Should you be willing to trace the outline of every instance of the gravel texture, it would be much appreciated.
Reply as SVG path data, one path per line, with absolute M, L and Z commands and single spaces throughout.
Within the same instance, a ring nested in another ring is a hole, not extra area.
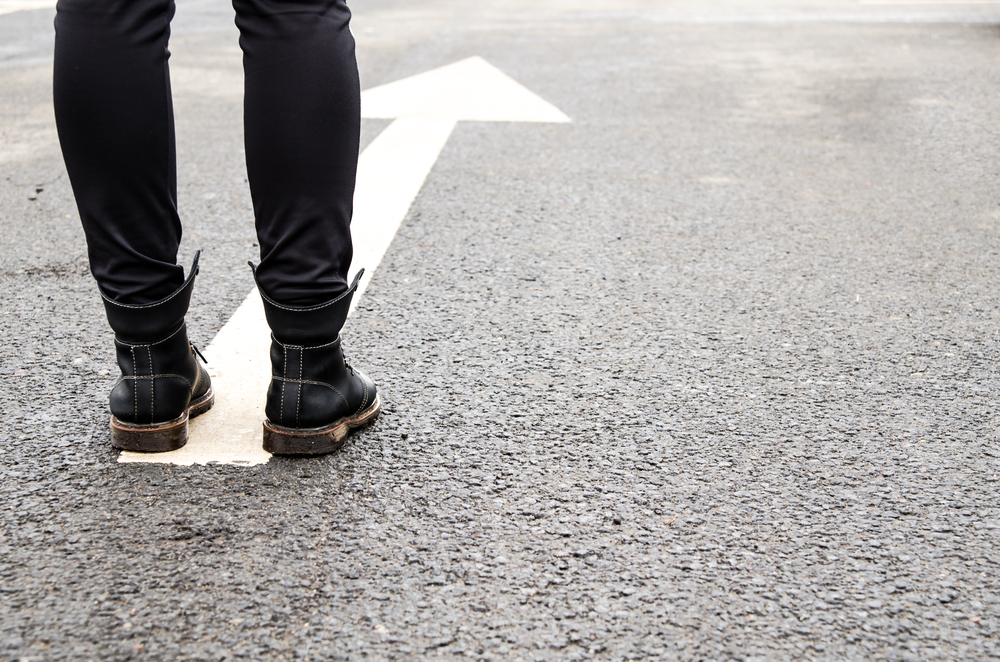
M 117 373 L 52 124 L 49 85 L 50 10 L 0 16 L 0 333 L 0 660 L 292 660 L 365 659 L 603 660 L 1000 659 L 1000 448 L 997 437 L 1000 210 L 1000 36 L 987 14 L 906 22 L 905 5 L 880 19 L 844 19 L 847 4 L 695 5 L 552 3 L 545 7 L 454 2 L 357 2 L 355 26 L 365 88 L 479 54 L 574 118 L 572 125 L 459 124 L 344 333 L 349 358 L 377 379 L 386 404 L 383 418 L 332 457 L 273 461 L 263 467 L 119 465 L 108 444 L 106 397 Z M 207 344 L 252 287 L 245 261 L 256 253 L 240 140 L 239 53 L 224 2 L 182 1 L 173 46 L 185 259 L 205 249 L 189 325 L 195 343 Z M 365 142 L 387 125 L 366 123 Z

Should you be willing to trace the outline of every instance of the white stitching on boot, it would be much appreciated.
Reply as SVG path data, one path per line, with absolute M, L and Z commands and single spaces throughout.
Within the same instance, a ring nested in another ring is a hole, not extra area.
M 319 345 L 307 346 L 303 346 L 302 345 L 303 349 L 307 349 L 311 350 L 325 348 L 336 344 L 341 341 L 341 336 L 338 334 L 337 338 L 331 342 Z M 280 341 L 272 334 L 271 337 L 272 341 L 278 344 L 283 347 L 290 347 L 295 348 L 300 346 L 292 345 L 286 345 Z
M 303 388 L 302 382 L 302 377 L 304 358 L 304 349 L 300 348 L 299 351 L 299 383 L 297 387 L 296 419 L 296 428 L 300 428 L 300 412 L 301 396 Z
M 367 402 L 368 392 L 367 382 L 363 379 L 362 382 L 364 389 L 364 396 L 358 409 L 355 411 L 354 416 L 361 412 L 365 407 Z
M 136 421 L 138 418 L 137 389 L 137 384 L 133 383 L 132 388 L 133 392 L 134 404 L 134 408 L 133 417 Z M 135 350 L 134 346 L 129 346 L 133 362 L 132 367 L 133 371 L 136 371 L 136 365 Z
M 168 341 L 182 331 L 186 331 L 186 324 L 182 323 L 180 327 L 168 336 L 159 340 L 146 343 L 130 343 L 120 339 L 116 333 L 115 338 L 116 342 L 129 347 L 139 347 L 154 346 Z
M 155 423 L 155 379 L 150 379 L 151 403 L 151 423 Z M 149 360 L 149 366 L 151 375 L 154 371 L 153 362 L 151 352 L 151 347 L 147 345 L 147 352 Z
M 193 391 L 194 390 L 189 380 L 180 374 L 175 374 L 167 373 L 165 374 L 159 374 L 147 376 L 128 376 L 122 375 L 119 382 L 129 380 L 136 381 L 150 379 L 155 379 L 174 378 L 179 379 L 187 384 L 189 389 Z
M 341 397 L 345 404 L 349 404 L 345 397 L 340 391 L 330 384 L 323 382 L 308 380 L 301 380 L 273 377 L 271 378 L 284 382 L 291 383 L 306 384 L 325 387 L 331 389 Z
M 284 405 L 285 385 L 282 379 L 281 388 L 281 396 L 279 412 L 279 420 L 281 420 L 283 425 L 284 413 Z M 287 374 L 287 347 L 282 345 L 284 353 L 282 373 L 283 377 Z

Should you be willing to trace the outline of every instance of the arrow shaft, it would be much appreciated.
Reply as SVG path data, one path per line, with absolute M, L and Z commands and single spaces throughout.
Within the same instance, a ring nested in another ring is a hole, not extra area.
M 354 218 L 352 222 L 352 236 L 354 244 L 352 272 L 362 267 L 366 270 L 353 301 L 355 306 L 380 262 L 455 126 L 455 120 L 445 119 L 403 117 L 395 120 L 369 145 L 359 158 L 357 181 L 354 200 Z
M 176 451 L 156 455 L 124 452 L 119 457 L 119 462 L 159 462 L 187 465 L 214 462 L 251 465 L 267 462 L 269 455 L 262 450 L 260 422 L 263 418 L 264 397 L 270 377 L 270 336 L 259 295 L 253 290 L 205 351 L 217 396 L 213 410 L 190 422 L 188 445 Z M 352 228 L 354 246 L 353 271 L 361 267 L 367 269 L 352 302 L 356 305 L 454 128 L 455 120 L 401 118 L 394 121 L 368 146 L 359 159 Z
M 569 122 L 568 118 L 556 108 L 538 98 L 480 58 L 470 59 L 363 93 L 363 110 L 369 108 L 365 117 L 397 117 L 359 156 L 352 226 L 354 253 L 351 272 L 363 267 L 366 271 L 352 302 L 356 306 L 459 119 L 485 121 Z M 205 351 L 217 396 L 215 408 L 191 422 L 188 445 L 176 451 L 154 455 L 122 452 L 119 462 L 155 462 L 181 464 L 217 462 L 251 465 L 266 462 L 269 456 L 260 447 L 265 392 L 270 378 L 269 335 L 259 294 L 254 289 Z

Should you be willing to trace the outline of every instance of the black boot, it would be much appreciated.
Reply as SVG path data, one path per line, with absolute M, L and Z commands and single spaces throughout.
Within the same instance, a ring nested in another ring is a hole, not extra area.
M 327 303 L 309 307 L 292 307 L 279 304 L 265 295 L 257 282 L 267 321 L 272 331 L 271 357 L 272 380 L 268 389 L 263 427 L 263 449 L 278 455 L 320 455 L 340 449 L 350 431 L 372 423 L 380 412 L 380 401 L 374 382 L 365 374 L 353 368 L 345 361 L 341 345 L 340 331 L 345 323 L 353 296 L 360 278 L 360 272 L 346 293 Z
M 158 452 L 178 449 L 186 444 L 188 435 L 188 420 L 210 409 L 215 401 L 209 376 L 199 363 L 194 346 L 189 342 L 184 321 L 198 269 L 200 251 L 196 256 L 186 281 L 176 292 L 157 302 L 144 305 L 129 305 L 116 302 L 103 295 L 108 321 L 114 331 L 118 363 L 122 373 L 110 396 L 112 445 L 116 448 L 134 451 Z

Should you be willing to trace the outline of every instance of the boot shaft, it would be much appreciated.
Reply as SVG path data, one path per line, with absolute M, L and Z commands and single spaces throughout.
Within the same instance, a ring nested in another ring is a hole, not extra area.
M 252 262 L 249 264 L 253 272 L 255 282 L 263 302 L 266 320 L 274 335 L 281 343 L 303 346 L 318 346 L 334 342 L 339 336 L 348 316 L 352 299 L 364 271 L 360 270 L 347 290 L 339 296 L 325 303 L 307 307 L 296 307 L 283 305 L 273 300 L 263 291 L 257 278 L 256 267 Z
M 128 343 L 150 343 L 162 340 L 173 334 L 182 325 L 189 306 L 196 276 L 199 271 L 200 250 L 195 256 L 187 277 L 181 287 L 170 295 L 159 301 L 148 304 L 135 305 L 116 302 L 101 291 L 108 321 L 118 340 Z
M 187 278 L 180 288 L 164 299 L 149 304 L 135 305 L 117 302 L 102 293 L 109 324 L 115 333 L 116 358 L 122 374 L 109 396 L 111 412 L 121 422 L 137 425 L 151 425 L 171 421 L 185 414 L 191 401 L 205 395 L 210 389 L 210 379 L 198 363 L 194 348 L 189 341 L 184 320 L 190 301 L 195 279 L 199 270 L 200 251 L 195 257 Z

